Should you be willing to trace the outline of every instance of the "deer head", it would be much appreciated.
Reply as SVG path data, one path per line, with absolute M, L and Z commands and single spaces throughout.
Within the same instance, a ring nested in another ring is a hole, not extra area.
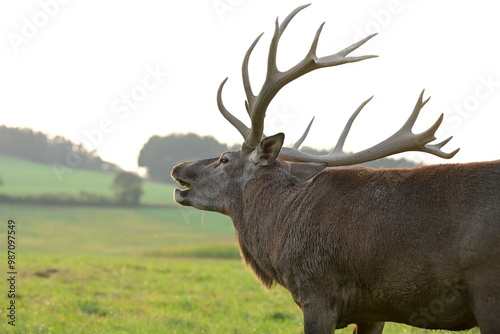
M 261 173 L 280 170 L 281 175 L 286 175 L 302 180 L 307 180 L 326 167 L 353 165 L 408 151 L 420 151 L 449 159 L 457 153 L 458 149 L 450 153 L 446 153 L 440 150 L 452 137 L 436 144 L 428 144 L 436 139 L 435 134 L 443 119 L 442 114 L 432 126 L 422 133 L 414 134 L 412 128 L 422 108 L 430 99 L 423 100 L 423 90 L 414 108 L 408 119 L 400 129 L 383 141 L 363 151 L 352 153 L 344 153 L 343 146 L 353 122 L 364 106 L 370 101 L 371 97 L 362 103 L 350 118 L 331 152 L 325 155 L 311 155 L 298 150 L 308 133 L 313 121 L 310 122 L 301 138 L 291 147 L 283 147 L 284 134 L 280 133 L 266 138 L 263 132 L 266 111 L 274 96 L 287 84 L 305 74 L 317 69 L 350 63 L 377 57 L 373 55 L 359 56 L 347 56 L 352 52 L 364 44 L 377 34 L 371 35 L 334 54 L 322 57 L 317 56 L 316 51 L 323 24 L 318 29 L 308 52 L 302 60 L 286 71 L 279 71 L 276 62 L 278 43 L 287 26 L 296 14 L 309 5 L 304 5 L 291 12 L 280 25 L 277 19 L 269 49 L 266 78 L 259 93 L 255 95 L 250 83 L 248 66 L 251 53 L 263 34 L 257 37 L 244 56 L 242 68 L 243 85 L 246 96 L 245 106 L 252 126 L 247 126 L 227 110 L 222 101 L 222 93 L 227 77 L 221 84 L 217 93 L 217 103 L 221 113 L 240 133 L 244 140 L 240 150 L 222 153 L 221 157 L 179 164 L 172 170 L 172 177 L 187 189 L 176 189 L 174 195 L 176 201 L 180 204 L 231 215 L 231 203 L 238 199 L 241 191 L 247 182 Z

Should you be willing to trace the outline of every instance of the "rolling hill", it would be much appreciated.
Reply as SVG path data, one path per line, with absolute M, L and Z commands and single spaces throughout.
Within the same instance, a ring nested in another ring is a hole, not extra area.
M 0 155 L 0 177 L 3 183 L 0 187 L 0 194 L 17 197 L 30 196 L 37 196 L 45 194 L 68 194 L 74 196 L 79 196 L 81 192 L 91 193 L 110 197 L 114 195 L 111 188 L 116 172 L 93 171 L 80 169 L 72 169 L 55 165 L 51 165 L 33 162 L 5 155 Z M 173 186 L 162 183 L 149 181 L 144 181 L 143 186 L 144 193 L 141 200 L 141 204 L 160 205 L 175 205 L 172 196 Z M 167 175 L 170 171 L 166 170 Z

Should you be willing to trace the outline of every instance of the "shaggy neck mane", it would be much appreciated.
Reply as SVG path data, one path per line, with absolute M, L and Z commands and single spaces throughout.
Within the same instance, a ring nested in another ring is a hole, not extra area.
M 241 197 L 240 210 L 235 212 L 231 216 L 236 232 L 237 241 L 239 245 L 241 254 L 245 262 L 253 271 L 258 279 L 265 287 L 270 288 L 277 282 L 281 283 L 279 276 L 273 265 L 273 258 L 276 236 L 284 230 L 284 218 L 297 195 L 307 183 L 293 176 L 279 166 L 275 165 L 248 182 L 243 189 Z M 275 212 L 271 216 L 270 212 Z

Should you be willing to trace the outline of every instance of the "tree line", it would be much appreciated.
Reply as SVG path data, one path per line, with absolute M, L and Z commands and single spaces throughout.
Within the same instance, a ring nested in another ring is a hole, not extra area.
M 231 146 L 218 142 L 214 137 L 208 136 L 202 136 L 192 133 L 186 134 L 171 134 L 164 136 L 154 135 L 145 143 L 139 154 L 138 161 L 138 165 L 147 169 L 147 177 L 153 180 L 161 182 L 174 182 L 170 177 L 170 172 L 175 165 L 184 161 L 190 161 L 219 156 L 223 151 L 239 149 L 239 145 Z M 414 167 L 419 164 L 403 158 L 397 160 L 389 158 L 383 158 L 377 160 L 365 163 L 362 165 L 374 168 L 391 168 Z M 304 147 L 302 150 L 309 153 L 321 155 L 328 153 L 326 150 L 319 150 L 309 147 Z
M 51 164 L 55 162 L 65 162 L 68 156 L 78 156 L 78 163 L 75 168 L 94 170 L 118 171 L 122 170 L 115 164 L 104 161 L 98 156 L 97 151 L 89 151 L 81 144 L 76 144 L 69 140 L 61 136 L 50 137 L 46 134 L 26 128 L 21 128 L 9 127 L 2 125 L 0 128 L 0 154 L 13 156 L 40 163 Z

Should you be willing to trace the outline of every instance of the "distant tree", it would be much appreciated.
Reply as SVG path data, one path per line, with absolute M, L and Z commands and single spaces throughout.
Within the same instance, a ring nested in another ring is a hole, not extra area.
M 128 172 L 120 172 L 115 178 L 112 187 L 115 193 L 115 196 L 118 202 L 123 205 L 134 206 L 139 205 L 140 198 L 143 193 L 142 187 L 143 179 L 138 175 L 134 173 Z
M 163 182 L 173 182 L 170 177 L 170 170 L 177 164 L 183 161 L 189 161 L 213 157 L 218 155 L 224 151 L 228 150 L 228 147 L 224 144 L 219 143 L 216 139 L 210 136 L 202 137 L 196 134 L 190 133 L 188 134 L 173 134 L 162 137 L 156 135 L 151 137 L 144 145 L 140 152 L 138 160 L 138 165 L 142 167 L 146 167 L 148 177 L 153 180 Z

